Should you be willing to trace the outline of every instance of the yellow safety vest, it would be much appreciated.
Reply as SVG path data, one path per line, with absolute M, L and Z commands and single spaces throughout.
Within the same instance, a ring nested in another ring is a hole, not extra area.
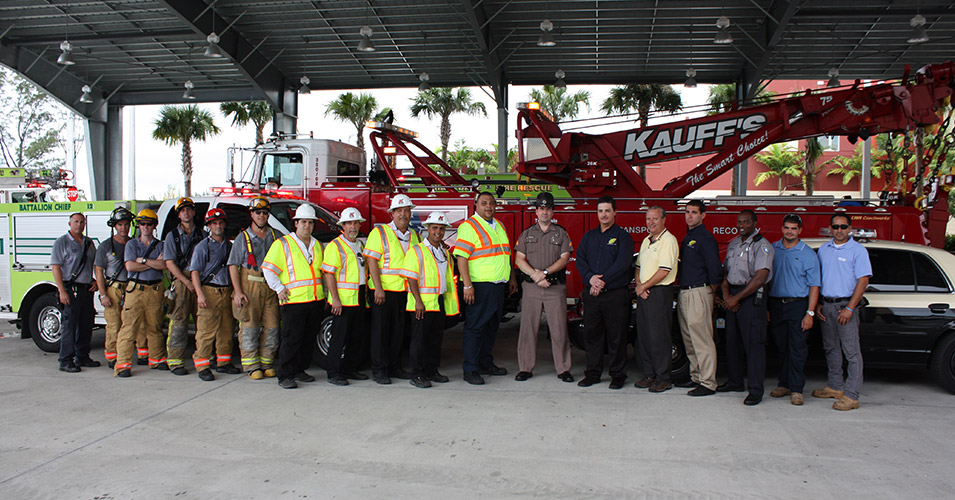
M 324 260 L 321 266 L 322 271 L 335 276 L 339 296 L 342 306 L 359 306 L 359 299 L 360 277 L 359 272 L 366 273 L 366 269 L 359 266 L 357 257 L 351 249 L 347 240 L 341 235 L 326 246 L 324 253 Z M 366 300 L 362 297 L 362 303 L 366 305 Z
M 442 249 L 445 258 L 449 259 L 446 274 L 447 289 L 444 294 L 440 294 L 439 268 L 435 257 L 430 248 L 426 248 L 423 242 L 409 248 L 405 261 L 406 268 L 402 270 L 402 274 L 405 278 L 416 280 L 418 284 L 419 293 L 426 310 L 430 312 L 440 312 L 439 301 L 439 294 L 444 302 L 446 316 L 452 316 L 459 313 L 459 304 L 455 277 L 453 271 L 453 265 L 450 261 L 450 256 L 446 250 Z M 406 307 L 406 311 L 415 311 L 416 302 L 413 294 L 409 293 Z
M 276 275 L 288 291 L 288 303 L 301 303 L 324 300 L 325 296 L 321 268 L 321 259 L 317 257 L 322 255 L 322 243 L 316 240 L 311 264 L 292 235 L 288 234 L 274 241 L 267 253 L 261 267 L 263 271 L 271 272 Z
M 492 230 L 489 224 L 479 215 L 475 215 L 464 221 L 458 228 L 457 237 L 453 255 L 467 258 L 469 273 L 472 282 L 499 282 L 509 280 L 511 272 L 511 262 L 510 258 L 511 250 L 506 230 L 501 222 L 497 221 L 496 230 Z
M 404 266 L 405 252 L 395 231 L 389 224 L 376 225 L 369 235 L 363 253 L 366 257 L 374 259 L 378 262 L 381 275 L 381 282 L 384 290 L 398 292 L 407 290 L 407 284 L 401 273 Z M 409 252 L 411 246 L 421 243 L 416 230 L 409 228 L 410 236 Z M 374 281 L 369 276 L 368 285 L 370 289 L 375 289 Z

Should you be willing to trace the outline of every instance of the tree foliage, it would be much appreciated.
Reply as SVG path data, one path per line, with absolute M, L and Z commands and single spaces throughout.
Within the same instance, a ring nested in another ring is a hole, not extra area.
M 233 116 L 232 126 L 245 126 L 251 122 L 256 128 L 255 144 L 258 146 L 264 143 L 264 128 L 273 118 L 274 111 L 270 104 L 265 101 L 244 101 L 240 102 L 225 102 L 220 104 L 220 110 L 225 117 Z
M 423 114 L 431 118 L 438 117 L 440 121 L 441 159 L 447 163 L 447 150 L 451 134 L 450 115 L 457 113 L 462 113 L 472 115 L 487 115 L 486 109 L 483 103 L 473 101 L 469 89 L 464 88 L 437 87 L 418 92 L 410 109 L 413 117 L 417 117 Z
M 756 159 L 766 166 L 767 170 L 757 175 L 754 180 L 754 184 L 758 185 L 774 177 L 778 179 L 778 193 L 782 195 L 788 186 L 784 185 L 784 177 L 789 176 L 799 178 L 803 172 L 803 159 L 801 153 L 795 150 L 791 145 L 784 143 L 777 143 L 769 146 L 762 152 L 754 156 Z
M 641 127 L 647 127 L 652 110 L 673 114 L 683 109 L 682 99 L 679 93 L 669 85 L 655 84 L 638 84 L 614 87 L 610 91 L 610 96 L 601 104 L 601 110 L 608 115 L 616 113 L 626 113 L 637 112 Z M 645 164 L 639 164 L 639 174 L 642 178 L 646 179 Z
M 337 99 L 329 103 L 326 107 L 325 116 L 333 115 L 338 120 L 351 123 L 356 128 L 356 142 L 358 147 L 364 151 L 364 134 L 363 134 L 365 123 L 373 118 L 378 111 L 378 104 L 376 98 L 370 94 L 366 93 L 355 94 L 348 92 L 339 95 Z
M 59 155 L 59 148 L 62 144 L 60 136 L 64 126 L 58 104 L 54 99 L 27 80 L 13 72 L 4 68 L 0 68 L 0 149 L 5 167 L 11 168 L 34 169 L 58 169 L 64 167 L 64 157 Z
M 171 146 L 182 144 L 182 170 L 184 182 L 184 196 L 191 196 L 191 179 L 193 171 L 191 142 L 196 141 L 204 141 L 208 138 L 219 133 L 220 129 L 215 125 L 213 115 L 195 105 L 187 106 L 162 106 L 158 119 L 154 122 L 155 128 L 151 134 L 154 139 L 162 141 Z
M 540 103 L 542 109 L 548 113 L 553 119 L 555 123 L 559 123 L 567 119 L 573 119 L 578 115 L 581 104 L 585 105 L 589 111 L 589 103 L 590 93 L 585 91 L 581 91 L 569 93 L 566 87 L 559 88 L 552 85 L 546 85 L 541 89 L 532 89 L 529 96 L 530 100 Z

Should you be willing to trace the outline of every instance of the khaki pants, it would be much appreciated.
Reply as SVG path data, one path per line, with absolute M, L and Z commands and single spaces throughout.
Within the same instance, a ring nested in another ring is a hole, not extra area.
M 692 381 L 712 390 L 716 390 L 716 368 L 717 358 L 714 338 L 712 314 L 714 301 L 714 292 L 710 286 L 702 286 L 696 288 L 680 290 L 678 298 L 678 319 L 686 351 L 690 364 L 690 373 Z
M 232 287 L 221 287 L 203 286 L 202 290 L 208 303 L 206 308 L 199 308 L 197 314 L 196 350 L 193 356 L 193 360 L 197 370 L 201 371 L 210 367 L 210 358 L 214 348 L 216 352 L 216 363 L 219 368 L 231 362 L 233 327 L 233 318 L 231 312 L 231 303 Z
M 196 302 L 196 294 L 188 289 L 181 281 L 174 280 L 170 289 L 175 293 L 172 310 L 167 313 L 170 319 L 169 326 L 169 334 L 166 347 L 169 355 L 168 363 L 171 368 L 182 365 L 188 341 L 188 323 L 190 316 L 195 316 L 197 307 Z
M 547 288 L 543 288 L 534 283 L 524 282 L 521 309 L 521 320 L 517 351 L 520 371 L 533 372 L 536 361 L 537 340 L 542 308 L 546 316 L 551 338 L 552 349 L 555 368 L 558 374 L 569 371 L 571 367 L 571 355 L 567 329 L 566 284 L 552 284 Z
M 117 282 L 107 288 L 101 295 L 105 294 L 112 302 L 112 306 L 104 308 L 104 317 L 106 321 L 105 332 L 105 342 L 104 351 L 105 359 L 109 362 L 114 362 L 117 358 L 116 348 L 118 335 L 122 325 L 122 304 L 125 294 L 121 287 L 126 284 Z
M 242 307 L 232 306 L 233 317 L 239 321 L 241 361 L 243 370 L 251 372 L 255 370 L 272 368 L 279 345 L 279 306 L 276 293 L 267 286 L 262 275 L 262 271 L 255 271 L 243 267 L 239 269 L 241 287 L 248 300 Z
M 135 340 L 139 331 L 144 331 L 149 347 L 149 361 L 150 367 L 154 367 L 161 363 L 166 361 L 165 344 L 161 330 L 162 312 L 161 307 L 163 296 L 163 284 L 144 285 L 129 283 L 131 291 L 126 293 L 121 318 L 122 326 L 118 334 L 116 347 L 117 353 L 115 372 L 125 369 L 130 369 L 134 353 Z

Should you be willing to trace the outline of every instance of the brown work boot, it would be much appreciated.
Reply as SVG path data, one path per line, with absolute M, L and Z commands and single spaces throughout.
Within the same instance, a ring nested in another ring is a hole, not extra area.
M 802 406 L 804 403 L 803 393 L 798 393 L 795 392 L 791 393 L 791 404 L 797 406 Z
M 842 396 L 842 397 L 836 400 L 832 405 L 833 409 L 841 411 L 847 411 L 859 408 L 859 402 L 846 396 Z
M 789 388 L 778 386 L 773 390 L 771 391 L 770 396 L 774 398 L 780 398 L 791 394 L 791 390 Z
M 818 398 L 829 398 L 838 399 L 843 397 L 845 391 L 839 390 L 837 391 L 826 386 L 825 388 L 821 389 L 816 389 L 812 391 L 812 396 Z
M 647 389 L 655 383 L 655 377 L 644 377 L 644 378 L 637 380 L 634 385 L 637 388 L 642 388 Z

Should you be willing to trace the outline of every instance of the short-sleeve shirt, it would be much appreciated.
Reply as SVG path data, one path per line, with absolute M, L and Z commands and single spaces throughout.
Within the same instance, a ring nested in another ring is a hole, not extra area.
M 243 267 L 250 269 L 248 258 L 248 246 L 247 242 L 251 242 L 252 252 L 256 263 L 254 269 L 259 270 L 267 252 L 276 239 L 276 234 L 272 228 L 267 228 L 264 240 L 258 236 L 252 231 L 247 229 L 239 233 L 234 241 L 227 265 Z
M 232 284 L 226 264 L 230 251 L 230 244 L 226 239 L 219 243 L 211 237 L 207 237 L 198 243 L 193 251 L 192 258 L 186 272 L 198 271 L 200 279 L 205 281 L 207 277 L 213 276 L 203 284 L 224 286 Z
M 204 237 L 203 231 L 196 226 L 191 233 L 187 234 L 181 232 L 181 227 L 177 226 L 167 234 L 164 240 L 164 246 L 166 250 L 163 257 L 167 261 L 173 261 L 183 270 L 190 264 L 191 258 L 191 252 L 193 252 L 195 247 Z M 180 241 L 178 247 L 175 243 L 175 232 L 180 231 Z
M 156 243 L 149 255 L 145 255 L 147 249 L 152 243 L 143 244 L 139 238 L 135 238 L 126 243 L 124 257 L 126 262 L 133 261 L 138 262 L 144 255 L 149 259 L 157 259 L 163 252 L 164 246 L 163 242 L 153 239 Z M 128 279 L 143 281 L 156 281 L 161 280 L 163 276 L 162 271 L 150 268 L 144 271 L 128 273 Z
M 818 252 L 822 273 L 821 294 L 825 297 L 838 298 L 851 296 L 859 279 L 868 276 L 872 275 L 871 263 L 866 248 L 851 238 L 845 244 L 837 247 L 831 240 L 822 245 Z
M 817 255 L 805 242 L 799 241 L 794 247 L 787 249 L 781 240 L 773 244 L 774 254 L 773 273 L 774 277 L 770 289 L 770 296 L 791 298 L 806 297 L 810 294 L 810 287 L 820 286 L 820 267 Z
M 119 282 L 123 282 L 127 280 L 127 272 L 125 268 L 125 249 L 126 243 L 118 243 L 112 237 L 99 245 L 93 265 L 103 268 L 105 277 L 108 282 L 111 278 Z
M 555 223 L 551 223 L 546 231 L 541 230 L 540 224 L 535 223 L 522 232 L 515 246 L 516 251 L 525 254 L 527 262 L 535 269 L 543 270 L 560 259 L 561 255 L 573 252 L 573 246 L 569 235 L 563 227 Z
M 679 251 L 679 246 L 677 240 L 668 230 L 664 230 L 655 240 L 651 241 L 651 236 L 649 235 L 643 239 L 636 264 L 639 270 L 639 279 L 641 283 L 648 281 L 658 270 L 664 269 L 670 272 L 656 285 L 670 285 L 676 281 Z
M 744 241 L 740 235 L 730 240 L 725 261 L 728 283 L 735 286 L 746 285 L 755 275 L 757 270 L 764 269 L 770 270 L 766 281 L 771 281 L 773 274 L 773 263 L 774 253 L 772 245 L 760 233 L 754 233 Z
M 93 278 L 92 271 L 95 254 L 95 247 L 90 239 L 85 236 L 78 242 L 68 233 L 56 239 L 51 252 L 51 264 L 60 266 L 64 283 L 69 282 L 74 273 L 78 271 L 73 282 L 83 284 L 90 284 Z M 77 269 L 82 258 L 84 247 L 86 248 L 86 258 L 81 269 Z

